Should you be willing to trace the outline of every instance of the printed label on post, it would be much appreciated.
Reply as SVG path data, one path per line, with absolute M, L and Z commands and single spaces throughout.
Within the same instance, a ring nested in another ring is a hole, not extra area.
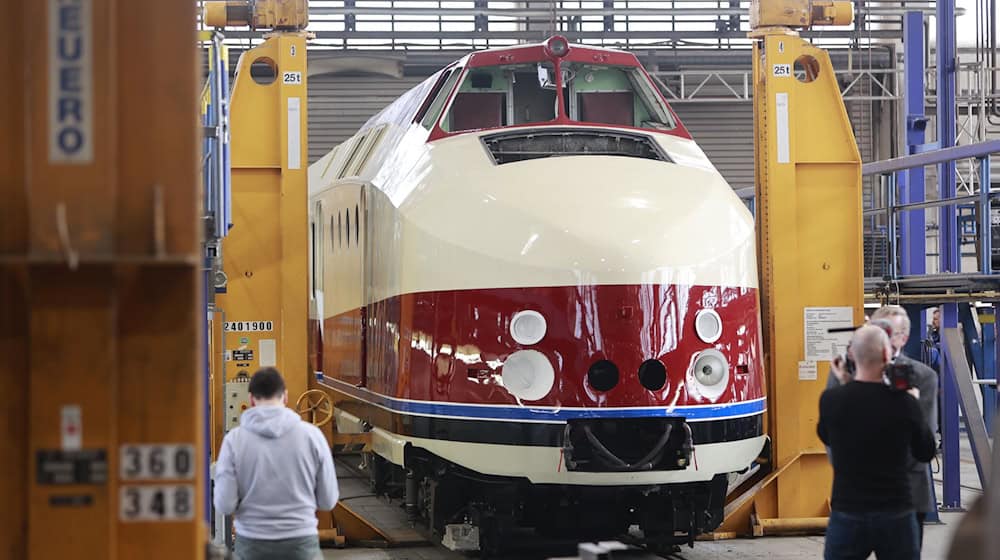
M 122 480 L 189 480 L 194 478 L 195 470 L 195 453 L 194 446 L 190 444 L 123 444 L 120 449 L 120 471 L 119 475 Z
M 224 323 L 224 332 L 269 332 L 273 331 L 273 321 L 228 321 Z
M 852 335 L 850 331 L 834 333 L 829 333 L 828 329 L 839 328 L 849 328 L 853 326 L 853 307 L 808 307 L 804 309 L 805 351 L 804 361 L 830 361 L 837 355 L 844 353 Z
M 154 486 L 124 485 L 120 487 L 120 503 L 119 512 L 121 521 L 126 522 L 149 521 L 181 521 L 194 519 L 195 499 L 194 485 L 188 484 L 179 485 L 160 485 Z
M 301 155 L 300 98 L 296 97 L 289 97 L 287 107 L 287 161 L 288 169 L 293 170 L 301 169 Z M 288 74 L 299 74 L 299 83 L 301 83 L 301 73 L 285 73 Z
M 788 93 L 775 93 L 776 111 L 775 120 L 777 131 L 777 163 L 790 163 L 790 157 L 789 116 Z
M 48 0 L 48 138 L 50 163 L 77 164 L 91 164 L 94 156 L 93 119 L 93 25 L 91 0 Z
M 799 380 L 815 380 L 818 378 L 817 363 L 813 361 L 800 361 L 798 364 Z
M 64 405 L 61 409 L 61 449 L 65 451 L 75 451 L 82 449 L 82 414 L 80 405 Z
M 276 352 L 276 339 L 261 339 L 259 342 L 259 355 L 260 367 L 273 367 L 277 365 Z

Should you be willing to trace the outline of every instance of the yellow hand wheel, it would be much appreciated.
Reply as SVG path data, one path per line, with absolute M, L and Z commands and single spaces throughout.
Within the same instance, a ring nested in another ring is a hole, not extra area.
M 296 402 L 295 407 L 296 412 L 303 416 L 303 419 L 308 421 L 317 427 L 321 427 L 328 423 L 333 417 L 333 404 L 328 394 L 321 390 L 314 389 L 308 390 L 299 397 Z

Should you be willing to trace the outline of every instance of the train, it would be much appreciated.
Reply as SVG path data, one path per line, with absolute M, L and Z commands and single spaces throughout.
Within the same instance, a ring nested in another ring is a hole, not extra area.
M 375 114 L 357 133 L 309 166 L 310 266 L 310 360 L 316 373 L 314 383 L 334 400 L 337 430 L 346 433 L 371 432 L 371 452 L 364 460 L 376 491 L 398 494 L 409 512 L 456 547 L 459 533 L 485 554 L 500 550 L 508 533 L 524 529 L 555 537 L 584 539 L 626 537 L 654 549 L 686 542 L 721 525 L 730 478 L 752 466 L 767 444 L 763 421 L 766 406 L 753 216 L 694 140 L 634 53 L 578 44 L 556 35 L 542 42 L 476 51 L 446 66 Z

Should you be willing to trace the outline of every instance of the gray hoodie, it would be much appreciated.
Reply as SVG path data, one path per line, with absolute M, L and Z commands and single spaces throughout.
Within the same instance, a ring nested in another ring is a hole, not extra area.
M 226 434 L 217 461 L 214 483 L 214 506 L 227 515 L 235 513 L 235 527 L 238 535 L 254 539 L 277 540 L 318 534 L 315 511 L 334 509 L 339 493 L 331 451 L 321 430 L 303 420 L 287 406 L 254 406 L 242 414 L 239 427 Z

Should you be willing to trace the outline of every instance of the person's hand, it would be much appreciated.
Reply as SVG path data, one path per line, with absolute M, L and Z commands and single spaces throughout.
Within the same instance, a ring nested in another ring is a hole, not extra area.
M 915 399 L 919 400 L 920 396 L 920 392 L 918 388 L 914 386 L 907 390 L 907 393 L 914 397 Z
M 843 385 L 850 381 L 850 376 L 846 369 L 843 356 L 838 355 L 831 361 L 831 371 L 840 384 Z

